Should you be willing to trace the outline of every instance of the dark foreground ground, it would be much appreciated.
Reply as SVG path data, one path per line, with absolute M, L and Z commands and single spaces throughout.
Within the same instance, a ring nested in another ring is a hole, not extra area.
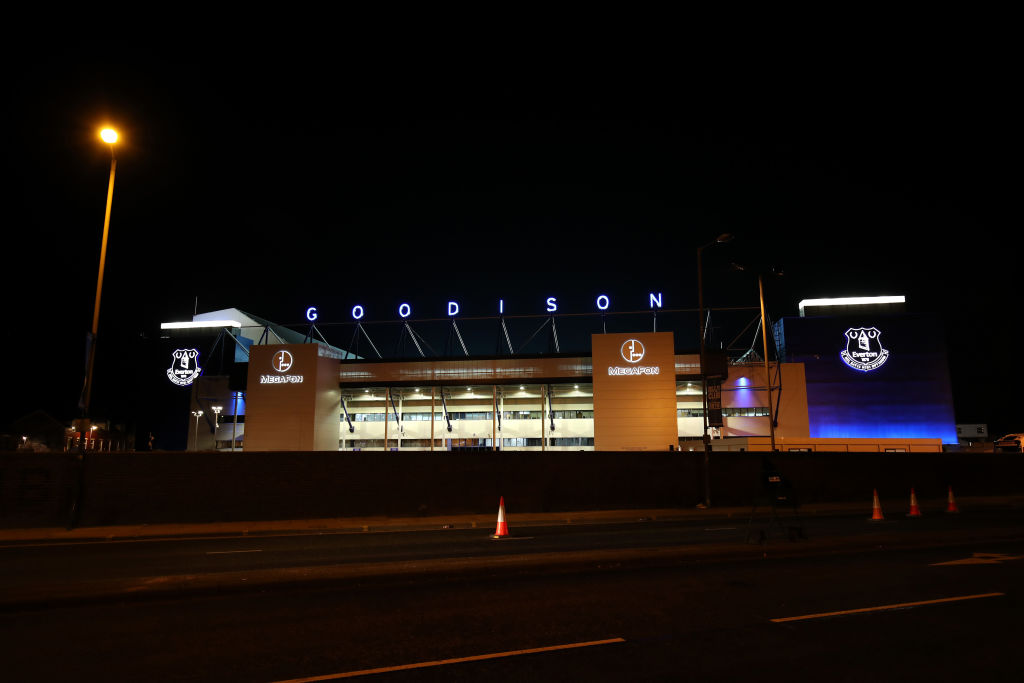
M 934 509 L 918 520 L 889 511 L 885 523 L 868 523 L 866 512 L 834 510 L 799 520 L 806 539 L 788 540 L 791 516 L 759 542 L 768 518 L 758 517 L 747 542 L 748 509 L 708 516 L 515 525 L 510 540 L 490 541 L 491 528 L 426 528 L 388 531 L 279 529 L 275 532 L 157 535 L 105 539 L 7 538 L 0 550 L 0 638 L 5 680 L 62 681 L 267 681 L 328 680 L 354 673 L 377 680 L 577 680 L 814 681 L 1019 680 L 1024 667 L 1019 651 L 1024 571 L 1024 512 L 1017 505 L 991 501 L 951 516 Z

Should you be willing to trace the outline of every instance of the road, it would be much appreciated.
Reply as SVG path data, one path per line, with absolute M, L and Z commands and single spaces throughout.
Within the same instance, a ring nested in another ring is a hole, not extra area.
M 27 589 L 80 573 L 93 583 L 105 571 L 125 584 L 174 572 L 250 578 L 317 568 L 402 566 L 403 571 L 333 575 L 326 581 L 255 581 L 251 588 L 224 581 L 198 590 L 120 593 L 84 600 L 9 602 L 0 613 L 0 634 L 6 680 L 284 681 L 386 668 L 371 680 L 602 680 L 857 680 L 1018 680 L 1024 666 L 1017 648 L 1024 630 L 1019 618 L 1024 585 L 1024 544 L 1021 513 L 994 512 L 868 525 L 863 516 L 806 520 L 807 542 L 771 537 L 767 545 L 745 544 L 743 524 L 644 523 L 516 529 L 517 540 L 490 542 L 478 530 L 174 540 L 37 546 L 23 544 L 0 549 L 0 571 L 9 598 L 13 582 Z M 528 565 L 507 565 L 505 558 L 525 556 L 538 560 Z M 438 562 L 454 571 L 418 571 Z M 787 621 L 772 620 L 825 614 L 829 616 Z M 895 605 L 899 608 L 832 614 Z

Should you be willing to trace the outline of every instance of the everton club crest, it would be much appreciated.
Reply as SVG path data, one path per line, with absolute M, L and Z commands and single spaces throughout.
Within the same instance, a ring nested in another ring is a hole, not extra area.
M 882 347 L 880 343 L 881 332 L 876 328 L 850 328 L 845 333 L 847 344 L 846 349 L 841 352 L 841 358 L 848 366 L 856 370 L 865 372 L 877 369 L 887 361 L 890 352 Z
M 202 370 L 197 364 L 197 359 L 199 352 L 195 349 L 177 349 L 172 354 L 172 362 L 171 367 L 167 369 L 167 375 L 171 382 L 180 386 L 188 386 L 192 384 L 194 380 L 200 376 Z

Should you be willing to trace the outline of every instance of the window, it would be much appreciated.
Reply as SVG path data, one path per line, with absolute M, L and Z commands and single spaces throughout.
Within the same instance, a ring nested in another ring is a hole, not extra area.
M 593 419 L 593 410 L 553 410 L 551 415 L 553 419 Z
M 594 441 L 593 437 L 562 437 L 560 438 L 552 438 L 550 442 L 551 446 L 594 446 Z
M 401 444 L 402 448 L 429 448 L 431 444 L 431 440 L 428 438 L 423 439 L 402 439 Z M 435 447 L 444 447 L 444 441 L 441 439 L 435 439 L 434 442 Z
M 535 446 L 538 447 L 542 445 L 540 438 L 524 437 L 520 437 L 516 438 L 506 438 L 502 440 L 504 448 L 531 447 Z
M 724 408 L 722 412 L 723 417 L 769 417 L 769 409 L 766 407 L 747 407 L 745 408 Z M 702 408 L 677 408 L 677 417 L 703 417 L 704 413 Z

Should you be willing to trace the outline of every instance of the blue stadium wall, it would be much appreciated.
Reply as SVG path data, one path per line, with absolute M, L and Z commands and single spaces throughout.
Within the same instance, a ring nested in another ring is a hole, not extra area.
M 957 443 L 951 386 L 942 327 L 935 316 L 916 314 L 881 315 L 859 314 L 855 315 L 783 318 L 774 327 L 782 358 L 805 364 L 810 436 L 817 438 L 940 438 L 943 443 Z M 868 371 L 855 370 L 842 360 L 841 354 L 847 347 L 847 329 L 878 328 L 880 346 L 890 353 L 883 365 Z

